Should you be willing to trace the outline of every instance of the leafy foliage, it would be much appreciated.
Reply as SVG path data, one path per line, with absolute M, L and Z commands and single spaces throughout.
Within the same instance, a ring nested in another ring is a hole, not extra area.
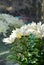
M 9 59 L 10 59 L 14 61 L 16 60 L 20 65 L 44 65 L 44 38 L 40 39 L 35 36 L 36 35 L 31 34 L 28 36 L 22 36 L 22 38 L 18 39 L 16 39 L 12 45 L 11 52 L 11 56 L 10 54 Z

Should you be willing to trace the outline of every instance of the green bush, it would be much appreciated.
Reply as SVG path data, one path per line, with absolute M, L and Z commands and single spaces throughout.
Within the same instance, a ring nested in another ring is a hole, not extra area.
M 13 44 L 12 42 L 11 54 L 8 58 L 13 61 L 17 61 L 20 65 L 44 65 L 44 38 L 41 39 L 36 37 L 35 35 L 31 34 L 28 36 L 22 36 L 22 38 L 18 39 L 15 40 Z

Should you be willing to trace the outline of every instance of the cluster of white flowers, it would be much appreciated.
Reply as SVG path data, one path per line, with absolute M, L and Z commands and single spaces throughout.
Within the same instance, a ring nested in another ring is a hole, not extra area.
M 25 36 L 31 34 L 31 33 L 35 35 L 39 38 L 40 38 L 44 37 L 44 24 L 41 24 L 41 22 L 37 23 L 37 24 L 33 22 L 30 24 L 26 25 L 26 24 L 20 28 L 16 28 L 16 30 L 13 30 L 11 34 L 8 38 L 4 38 L 3 41 L 3 42 L 10 43 L 15 42 L 13 41 L 17 38 L 22 38 L 20 37 Z
M 0 33 L 3 32 L 7 32 L 5 31 L 9 28 L 8 25 L 20 26 L 24 25 L 23 21 L 21 20 L 19 20 L 19 18 L 11 16 L 13 15 L 5 14 L 0 14 Z

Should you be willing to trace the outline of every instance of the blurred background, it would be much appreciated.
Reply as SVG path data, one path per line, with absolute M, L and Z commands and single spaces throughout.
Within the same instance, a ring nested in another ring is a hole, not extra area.
M 37 22 L 42 20 L 44 18 L 40 16 L 44 15 L 43 14 L 43 12 L 42 12 L 44 8 L 42 7 L 44 7 L 43 3 L 44 5 L 44 0 L 0 0 L 0 13 L 3 13 L 10 14 L 14 16 L 19 16 L 26 17 L 26 19 L 29 19 L 31 21 L 36 21 Z

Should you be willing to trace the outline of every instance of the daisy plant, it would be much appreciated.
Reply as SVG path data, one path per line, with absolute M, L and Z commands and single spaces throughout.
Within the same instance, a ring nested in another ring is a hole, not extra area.
M 30 24 L 26 25 L 26 24 L 19 28 L 16 28 L 16 29 L 12 31 L 11 35 L 7 38 L 4 38 L 3 41 L 4 42 L 7 44 L 11 44 L 12 46 L 11 50 L 10 51 L 11 53 L 9 57 L 10 59 L 17 62 L 21 65 L 44 65 L 44 24 L 41 24 L 41 22 L 37 23 L 37 24 L 33 22 Z

